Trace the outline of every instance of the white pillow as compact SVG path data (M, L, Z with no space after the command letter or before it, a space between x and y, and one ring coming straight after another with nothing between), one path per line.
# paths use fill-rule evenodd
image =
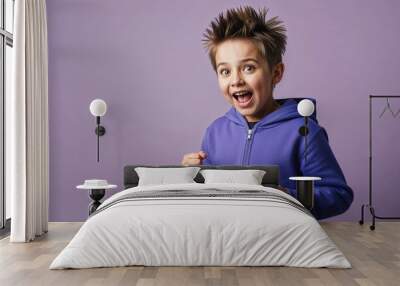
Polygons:
M200 171L200 172L204 178L206 183L231 183L244 184L257 185L261 185L264 176L266 172L262 170L230 170L205 169Z
M171 168L154 168L140 167L136 167L135 170L139 177L139 181L138 186L152 185L175 184L191 183L195 183L194 179L201 168L197 167L193 167Z

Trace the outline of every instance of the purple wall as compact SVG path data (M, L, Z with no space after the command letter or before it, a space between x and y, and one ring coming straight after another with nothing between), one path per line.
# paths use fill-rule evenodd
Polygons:
M398 35L400 1L321 1L315 0L293 1L184 1L157 1L60 0L48 2L50 149L50 221L81 221L86 219L89 200L86 192L74 189L86 178L103 178L122 186L122 170L124 165L137 163L156 164L179 164L184 153L198 150L204 130L212 120L230 108L219 93L216 78L201 43L202 34L212 18L225 9L245 4L257 7L268 6L272 16L278 15L286 24L288 31L288 48L284 60L287 72L275 93L275 98L296 97L315 97L318 102L318 116L320 123L329 133L331 146L355 194L355 200L350 210L334 220L359 220L360 204L367 201L368 183L368 94L400 94L400 39ZM399 175L400 151L394 147L400 140L398 124L400 118L377 120L376 147L376 198L379 215L400 215L400 197L395 178ZM108 133L101 139L101 163L96 162L95 120L89 112L89 103L95 98L103 98L110 107L103 121ZM385 102L377 102L376 118ZM391 103L396 110L400 108L400 101Z

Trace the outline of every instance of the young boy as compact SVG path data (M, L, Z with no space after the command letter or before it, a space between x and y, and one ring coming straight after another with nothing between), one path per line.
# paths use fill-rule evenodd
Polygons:
M353 192L347 185L343 174L329 145L326 131L319 126L314 113L309 122L307 164L304 159L304 137L300 136L298 131L305 121L297 112L297 101L293 99L274 100L273 95L274 86L281 81L284 71L282 60L286 44L286 29L276 17L266 21L266 9L257 11L250 7L229 10L218 16L206 31L204 40L214 69L217 74L219 86L222 94L232 107L225 115L215 120L207 129L203 139L201 151L184 155L182 165L263 165L274 164L280 166L280 182L292 196L296 196L295 182L289 180L289 176L319 176L323 180L315 182L315 200L313 212L316 218L321 219L340 214L348 209L353 200Z

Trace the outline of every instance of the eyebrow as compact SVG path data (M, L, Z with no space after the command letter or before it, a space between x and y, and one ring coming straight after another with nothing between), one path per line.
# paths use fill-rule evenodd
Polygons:
M240 63L251 61L252 61L258 64L259 63L256 59L252 58L246 58L242 60L241 59ZM220 65L224 65L228 63L222 62L221 64L220 62L217 66L217 69Z

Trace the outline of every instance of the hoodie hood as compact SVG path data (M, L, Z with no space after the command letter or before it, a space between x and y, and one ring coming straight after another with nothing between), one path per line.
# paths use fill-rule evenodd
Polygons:
M279 99L275 100L281 105L278 109L262 118L261 120L257 122L255 126L263 128L269 128L281 123L284 121L288 121L297 118L302 118L302 116L298 113L297 108L297 103L306 98L287 98L289 99ZM248 127L247 122L245 118L233 107L224 115L224 116L235 123L241 126ZM317 123L316 114L316 109L315 107L315 111L309 118L313 120ZM316 107L316 99L311 98L307 98L313 102Z

